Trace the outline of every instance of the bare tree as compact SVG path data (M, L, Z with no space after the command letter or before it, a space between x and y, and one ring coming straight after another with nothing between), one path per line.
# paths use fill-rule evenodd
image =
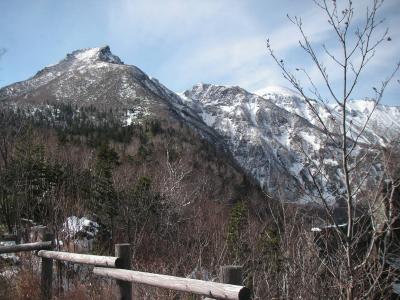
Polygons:
M387 260L392 250L392 235L395 215L393 202L398 186L398 180L384 170L377 168L377 164L384 161L383 150L390 151L375 143L360 142L367 133L370 121L377 106L380 102L387 86L399 69L400 63L396 64L392 73L382 81L380 87L373 87L374 95L372 109L362 124L353 124L349 110L349 101L357 88L360 80L360 75L366 72L366 67L382 43L389 42L388 29L381 31L383 21L377 17L384 0L373 0L370 7L366 8L362 22L355 21L356 9L351 0L336 1L332 0L313 0L315 4L327 18L331 29L336 38L336 46L341 50L337 53L323 43L320 50L313 44L306 32L301 18L288 16L289 20L298 28L301 39L298 44L311 59L323 81L323 88L327 90L328 96L339 109L334 111L309 71L299 67L292 71L274 52L269 39L267 43L269 53L280 68L284 76L305 100L317 123L340 158L340 167L344 189L338 189L332 192L336 200L344 202L346 223L340 225L324 192L325 172L326 165L310 158L311 166L308 171L316 190L316 197L325 209L326 214L333 225L334 238L337 242L335 246L329 245L338 250L329 252L322 259L328 272L338 285L343 298L349 299L362 298L383 295L391 284L391 270L387 266ZM331 78L326 64L323 60L322 55L326 56L341 75L339 89ZM379 208L385 206L384 218L379 218ZM321 107L331 118L324 118L321 112ZM305 88L300 78L305 79L309 88ZM387 187L382 197L383 184Z

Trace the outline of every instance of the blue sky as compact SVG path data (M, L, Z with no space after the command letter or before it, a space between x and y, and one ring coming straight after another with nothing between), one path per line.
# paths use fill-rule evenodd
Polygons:
M251 91L256 91L270 85L290 86L283 78L278 68L267 53L266 40L269 36L277 55L293 68L304 67L313 75L317 84L322 82L311 62L298 47L299 31L286 19L286 14L301 16L308 34L319 48L323 42L330 46L333 52L338 51L326 19L310 0L283 0L277 1L255 0L84 0L0 0L0 47L7 51L0 60L0 86L27 79L45 66L59 61L68 53L77 49L110 45L112 52L117 55L126 63L138 66L149 75L155 77L172 90L180 92L199 82L228 85L238 85ZM372 86L377 86L389 74L400 59L400 0L386 0L380 12L380 17L385 18L384 28L389 27L392 41L383 44L360 79L360 85L353 95L353 99L373 96ZM400 85L397 81L400 77L400 72L386 90L383 104L400 105ZM340 90L340 73L323 56L336 89ZM372 1L354 0L358 12L364 13L364 6ZM361 20L361 14L356 14L355 21Z

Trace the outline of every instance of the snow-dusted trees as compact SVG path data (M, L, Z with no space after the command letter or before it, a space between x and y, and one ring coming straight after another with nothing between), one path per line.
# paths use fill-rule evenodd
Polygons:
M303 19L296 17L288 18L299 30L300 46L311 60L314 70L296 65L293 70L273 52L272 41L267 40L270 54L280 68L284 76L303 97L317 124L326 136L327 144L331 145L329 155L335 156L339 164L339 174L342 184L335 190L329 192L335 199L337 204L343 204L344 224L340 224L327 198L326 187L326 177L327 167L322 156L319 161L306 158L310 177L315 187L315 192L311 197L325 208L328 223L332 225L330 231L334 236L324 237L338 241L330 246L338 251L328 250L321 258L321 262L330 278L337 286L342 298L350 299L384 297L391 285L391 269L388 261L394 252L393 237L395 211L394 198L398 190L398 174L394 176L390 175L387 154L392 146L387 139L385 143L375 142L368 137L368 131L374 111L381 100L387 86L399 69L399 63L394 64L393 72L381 82L380 86L372 87L374 94L368 116L359 123L354 122L349 105L350 100L359 86L361 76L368 76L366 67L370 62L381 45L391 41L387 30L381 28L383 21L378 15L383 5L383 0L373 0L368 7L362 8L351 1L314 0L315 5L319 8L329 24L332 33L336 38L334 44L331 40L319 47L311 40L304 27ZM322 79L322 84L318 84L316 74ZM332 105L338 106L339 110L333 111ZM335 81L337 73L340 79ZM398 137L392 141L398 143Z

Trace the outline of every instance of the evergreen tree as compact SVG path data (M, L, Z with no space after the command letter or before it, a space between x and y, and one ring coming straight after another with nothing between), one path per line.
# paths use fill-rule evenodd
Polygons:
M113 170L119 163L119 157L114 149L110 148L108 144L103 144L98 149L95 167L95 172L92 196L92 208L99 218L101 223L109 230L111 231L110 250L114 238L115 220L118 210L118 197L113 182L112 174Z
M232 263L237 264L244 260L243 259L245 254L248 250L248 246L245 237L245 228L248 224L247 213L247 208L244 202L241 201L236 203L231 212L228 225L228 232L227 239L229 255L232 259Z
M5 168L0 172L0 206L3 218L7 225L9 230L15 225L18 225L21 217L32 219L39 222L46 222L52 212L51 204L49 203L48 195L56 186L61 176L61 167L50 163L46 157L44 145L36 143L34 141L32 128L30 126L20 138L15 147L15 152L12 158Z

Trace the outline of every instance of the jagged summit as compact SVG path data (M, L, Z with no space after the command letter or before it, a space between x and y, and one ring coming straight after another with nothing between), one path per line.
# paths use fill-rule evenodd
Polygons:
M207 102L207 99L213 98L213 104L224 105L236 105L240 102L245 101L247 95L251 95L255 97L260 97L250 93L244 89L238 86L230 86L218 85L206 83L198 83L192 87L192 89L183 92L183 96L191 98L193 100L202 102L205 101ZM225 97L218 97L218 95L222 95ZM242 95L242 97L237 97L237 95Z
M83 62L91 62L98 61L117 64L124 64L120 58L112 53L109 46L107 45L103 47L91 48L89 48L77 50L69 54L67 54L66 60L77 60Z

